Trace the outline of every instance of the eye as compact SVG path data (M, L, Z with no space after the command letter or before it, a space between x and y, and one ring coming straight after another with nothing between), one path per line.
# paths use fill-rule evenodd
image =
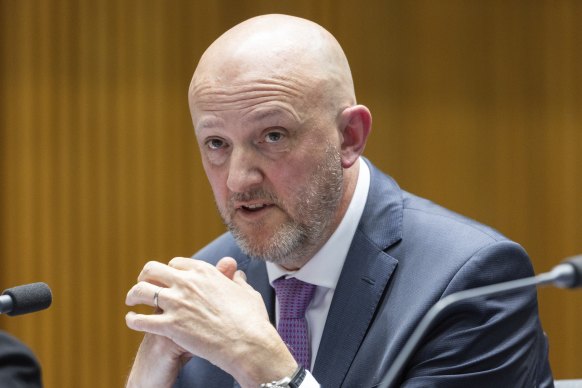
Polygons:
M265 136L265 142L268 143L274 143L278 142L282 139L284 135L280 132L273 131L268 133Z
M225 142L221 139L217 138L213 138L206 141L206 146L212 150L217 150L225 147Z

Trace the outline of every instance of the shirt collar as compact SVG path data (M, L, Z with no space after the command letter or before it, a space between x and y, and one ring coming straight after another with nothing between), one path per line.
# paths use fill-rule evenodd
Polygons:
M274 263L267 262L266 266L270 283L282 276L295 277L305 282L330 289L335 289L349 249L364 209L368 194L370 183L370 172L369 168L363 159L359 157L359 173L355 190L345 215L335 231L324 245L303 267L296 271L289 271Z

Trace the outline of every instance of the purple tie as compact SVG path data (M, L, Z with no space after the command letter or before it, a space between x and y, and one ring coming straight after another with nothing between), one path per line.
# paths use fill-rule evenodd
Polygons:
M295 278L290 278L286 279L282 277L273 282L280 309L277 330L293 355L296 361L307 369L311 369L310 350L310 344L307 323L305 317L305 312L314 294L316 286L302 281Z

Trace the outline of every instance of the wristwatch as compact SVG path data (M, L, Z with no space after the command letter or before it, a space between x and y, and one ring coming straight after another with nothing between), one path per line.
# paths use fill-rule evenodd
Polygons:
M277 381L273 381L268 383L264 383L260 385L260 388L298 388L301 384L305 378L307 373L305 368L300 364L296 371L290 376L285 377Z

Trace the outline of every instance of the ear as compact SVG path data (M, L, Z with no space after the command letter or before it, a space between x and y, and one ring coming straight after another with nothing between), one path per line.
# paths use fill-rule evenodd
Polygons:
M348 168L352 166L363 152L369 134L371 129L372 119L370 111L364 105L357 105L346 108L340 115L340 122L341 152L341 160L343 168Z

